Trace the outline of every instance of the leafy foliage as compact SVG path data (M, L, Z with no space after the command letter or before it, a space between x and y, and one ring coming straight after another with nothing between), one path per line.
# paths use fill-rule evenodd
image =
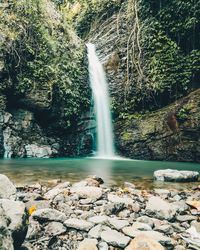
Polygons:
M106 20L114 14L119 15L123 29L118 46L120 58L126 58L128 52L130 56L126 60L131 62L121 66L127 75L123 82L129 81L128 91L123 87L123 93L118 95L124 96L125 104L114 95L113 108L117 114L129 115L137 111L154 110L166 105L186 94L195 88L199 87L200 67L200 1L194 0L162 0L156 1L150 0L53 0L10 0L8 6L0 10L1 17L0 32L7 38L0 42L0 53L4 54L6 69L3 83L0 88L3 91L8 89L20 98L35 89L46 88L52 101L51 112L57 117L64 127L69 127L73 120L77 120L82 110L86 108L89 103L90 94L88 90L85 57L86 52L82 43L72 31L75 27L80 37L85 39L89 36L94 36L90 32L94 31L98 24ZM127 49L127 42L129 38L132 43ZM57 6L57 10L53 7L52 2ZM133 36L129 37L133 30Z
M4 55L7 72L7 76L4 80L4 85L9 78L11 82L10 88L12 92L20 98L35 89L46 89L49 93L49 97L52 101L51 110L52 108L52 114L56 116L65 128L70 126L72 121L77 119L82 110L89 104L89 94L87 83L87 71L84 60L85 54L84 48L80 41L74 33L68 23L66 23L61 12L57 11L50 1L42 0L20 0L18 1L10 1L9 6L4 8L0 30L7 38L2 46Z
M187 0L189 1L171 0L160 0L158 4L150 0L148 1L140 1L140 19L143 24L143 29L141 37L141 41L143 49L144 63L144 71L147 79L144 88L145 92L151 96L150 100L154 102L153 106L161 107L179 98L189 92L194 85L193 84L195 80L200 73L199 67L200 63L199 57L200 47L199 38L200 18L200 5L199 1Z
M129 58L126 60L132 60L128 65L129 84L124 107L118 105L119 101L116 101L116 109L121 112L131 113L137 111L155 110L168 104L189 93L192 89L200 87L199 79L200 73L200 61L199 57L200 49L200 2L192 0L183 1L175 0L161 0L158 2L151 0L146 1L140 0L129 0L125 6L123 20L127 22L127 27L128 33L133 35L129 37L132 43L129 47ZM127 15L126 11L129 11Z

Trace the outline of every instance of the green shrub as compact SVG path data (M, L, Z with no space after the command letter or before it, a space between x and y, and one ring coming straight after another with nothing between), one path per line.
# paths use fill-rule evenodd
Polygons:
M62 17L62 12L55 10L50 1L36 0L21 0L15 1L13 0L8 7L4 9L0 29L4 32L7 37L5 44L2 45L4 57L6 62L6 67L8 78L4 79L4 83L10 78L12 83L10 87L16 96L24 96L33 89L47 88L52 98L52 114L56 116L62 122L64 127L69 127L72 121L77 119L82 111L88 106L90 95L88 88L87 75L87 69L85 65L85 52L84 47L71 28ZM47 2L50 6L45 6ZM8 42L11 45L7 46Z

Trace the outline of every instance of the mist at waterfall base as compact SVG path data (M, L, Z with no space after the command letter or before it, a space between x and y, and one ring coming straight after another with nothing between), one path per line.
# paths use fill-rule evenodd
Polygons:
M90 84L91 86L94 102L95 113L96 119L97 129L97 145L96 156L99 158L108 159L112 159L116 157L115 154L114 146L113 131L111 113L110 109L109 96L108 86L105 73L102 65L99 60L98 56L97 56L94 44L89 43L85 46L87 46L88 53L89 71Z

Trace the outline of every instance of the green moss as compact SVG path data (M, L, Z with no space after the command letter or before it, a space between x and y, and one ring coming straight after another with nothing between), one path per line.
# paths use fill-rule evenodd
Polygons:
M127 141L131 140L133 136L132 133L128 132L126 132L122 134L122 139L126 141Z
M119 117L121 119L123 119L127 121L131 121L136 119L137 120L142 118L143 116L143 114L139 113L130 114L128 113L121 113Z
M192 102L188 102L188 103L183 105L181 109L177 112L177 118L180 120L178 121L183 121L187 120L187 118L190 113L190 112L194 107L195 109L195 103L191 101Z
M181 121L185 121L187 119L189 110L184 108L181 108L177 114L177 118Z
M195 106L195 104L192 100L191 102L186 103L188 104L183 105L183 109L187 110L188 111L192 110Z

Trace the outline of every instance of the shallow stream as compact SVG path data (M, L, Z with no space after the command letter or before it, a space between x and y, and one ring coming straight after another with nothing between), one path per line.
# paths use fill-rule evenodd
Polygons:
M67 180L73 183L74 182L79 181L90 175L97 175L103 178L105 182L113 186L122 185L126 181L134 183L137 187L142 189L163 188L173 188L180 189L189 188L197 185L199 183L161 183L153 180L153 172L156 170L169 168L183 170L191 170L200 171L200 164L171 162L147 161L123 159L107 160L92 158L57 158L53 159L0 159L0 173L7 175L16 185L35 183L37 182L46 183L50 180L56 179Z

